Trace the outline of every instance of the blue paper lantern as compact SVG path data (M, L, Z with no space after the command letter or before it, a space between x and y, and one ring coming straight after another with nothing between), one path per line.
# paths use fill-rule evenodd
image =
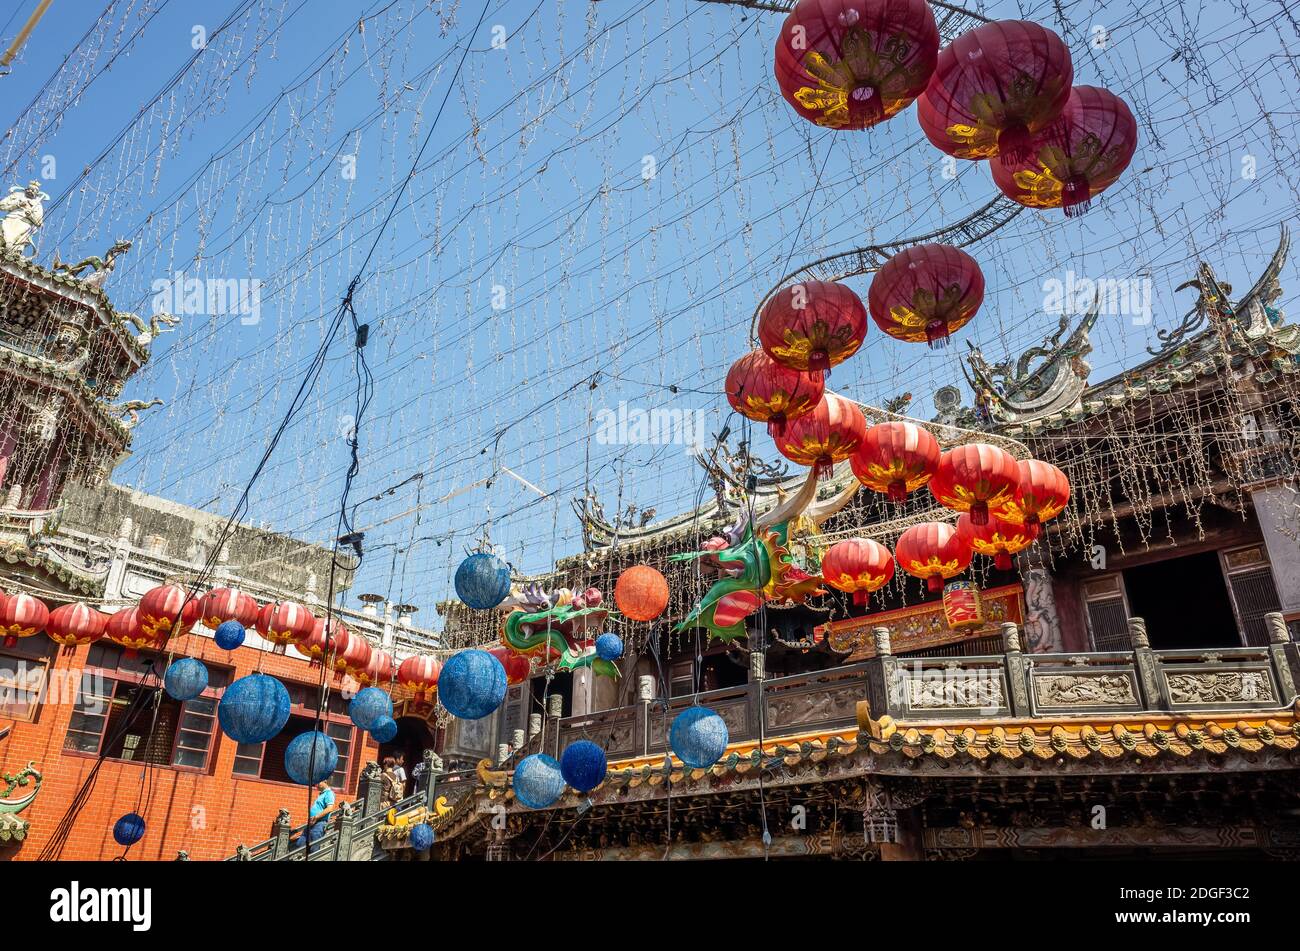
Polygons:
M622 638L613 633L605 633L597 637L595 644L596 654L602 659L609 661L616 661L624 655L624 644Z
M198 698L207 687L209 680L208 670L202 662L194 658L186 657L176 661L169 666L164 675L164 687L169 696L182 702Z
M384 744L392 741L398 733L398 726L392 716L381 717L369 731L372 738L377 744Z
M382 719L392 720L393 708L392 700L386 692L376 687L366 687L358 692L349 704L349 715L353 723L359 728L371 732Z
M244 643L245 635L245 629L237 620L229 620L222 623L217 627L214 637L217 646L225 650L234 650Z
M274 738L287 723L290 713L290 698L287 690L279 680L268 675L255 673L236 680L226 689L218 706L218 717L222 730L236 742L250 744L259 744Z
M486 610L497 606L508 596L510 588L510 571L508 565L498 557L488 552L481 552L469 556L461 563L456 572L454 582L456 592L461 601L473 609Z
M319 731L309 731L294 738L288 745L284 754L285 769L291 780L300 785L314 785L330 778L337 766L339 755L334 739Z
M607 762L604 751L595 743L585 740L579 740L569 745L563 752L560 763L563 778L567 784L579 792L586 793L600 785L606 776Z
M422 852L427 850L432 846L435 837L433 829L426 823L421 823L414 826L409 832L409 843L412 849Z
M547 754L539 753L526 756L516 767L513 778L513 787L516 799L525 806L532 809L542 809L554 804L563 793L566 783L559 762Z
M720 716L708 708L696 705L688 708L674 718L670 733L670 747L680 761L691 768L702 769L711 766L721 758L729 742L729 734L726 724Z
M438 681L439 699L448 712L459 719L468 720L482 719L497 709L506 697L507 677L504 667L495 657L485 651L472 649L462 651L451 656L442 669Z
M145 819L137 813L132 812L124 815L117 820L113 828L113 837L118 844L124 847L128 847L139 841L145 835Z

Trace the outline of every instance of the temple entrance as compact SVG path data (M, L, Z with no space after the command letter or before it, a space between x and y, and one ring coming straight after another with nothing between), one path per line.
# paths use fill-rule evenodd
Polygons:
M1145 619L1152 649L1240 647L1242 642L1225 582L1218 553L1211 551L1171 559L1126 569L1122 572L1131 615Z
M415 789L415 767L422 762L424 749L435 749L435 739L433 731L428 722L417 716L403 716L396 720L398 731L393 740L380 746L379 757L381 765L384 757L401 755L404 759L404 766L407 776L404 795L410 795Z

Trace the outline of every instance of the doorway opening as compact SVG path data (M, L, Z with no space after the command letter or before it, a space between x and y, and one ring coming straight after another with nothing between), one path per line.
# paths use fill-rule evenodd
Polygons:
M1145 619L1152 648L1159 650L1242 646L1241 639L1217 551L1210 551L1129 568L1122 572L1131 615Z

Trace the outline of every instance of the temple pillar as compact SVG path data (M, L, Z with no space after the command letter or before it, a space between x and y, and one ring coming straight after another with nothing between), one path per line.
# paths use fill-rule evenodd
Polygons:
M613 709L618 706L619 696L619 681L612 677L598 676L593 678L592 691L592 705L591 712L596 712Z
M591 667L581 667L573 670L571 708L569 716L582 716L593 712L594 687L592 682L595 677Z
M1300 544L1296 543L1300 535L1300 509L1295 492L1282 484L1252 490L1251 496L1269 559L1283 614L1288 616L1300 611Z
M12 457L17 445L17 438L13 431L14 425L11 420L0 428L0 487L4 486L4 480Z

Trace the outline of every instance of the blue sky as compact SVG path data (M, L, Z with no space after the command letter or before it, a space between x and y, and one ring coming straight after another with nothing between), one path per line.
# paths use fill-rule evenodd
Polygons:
M373 327L367 354L378 392L360 431L362 456L353 502L399 487L357 511L369 553L355 591L375 591L425 608L448 595L454 566L485 529L519 570L540 571L581 546L569 500L591 487L610 511L629 502L665 515L690 506L701 470L682 445L613 445L596 439L600 410L665 408L694 411L719 428L725 369L746 350L753 306L783 272L827 253L928 232L982 207L996 192L983 165L961 162L953 180L908 111L868 133L828 132L801 121L778 95L770 64L781 15L692 0L603 0L599 3L491 1L424 157L355 297L359 318ZM175 275L262 282L258 315L187 313L125 395L167 401L138 427L134 453L113 479L222 514L229 512L293 393L443 99L480 3L116 0L96 28L103 5L60 0L2 84L9 137L0 147L7 187L54 169L37 259L76 260L126 236L137 242L108 287L119 309L148 313L157 282ZM1036 19L1061 33L1073 51L1077 82L1103 85L1124 96L1138 116L1142 139L1130 171L1085 218L1026 212L974 252L989 288L983 310L947 351L894 342L873 329L861 354L834 370L830 387L871 403L910 391L927 419L936 387L961 380L956 361L970 339L996 360L1038 343L1058 319L1043 312L1045 282L1077 276L1151 280L1154 323L1105 317L1094 336L1094 381L1135 363L1195 297L1172 289L1192 276L1197 254L1243 291L1275 246L1279 222L1295 220L1299 19L1281 3L1069 2L985 3L986 16ZM354 384L347 334L332 349L317 387L253 493L249 519L314 542L330 537L343 471ZM35 1L24 0L0 17L6 42ZM865 298L868 281L848 282Z

